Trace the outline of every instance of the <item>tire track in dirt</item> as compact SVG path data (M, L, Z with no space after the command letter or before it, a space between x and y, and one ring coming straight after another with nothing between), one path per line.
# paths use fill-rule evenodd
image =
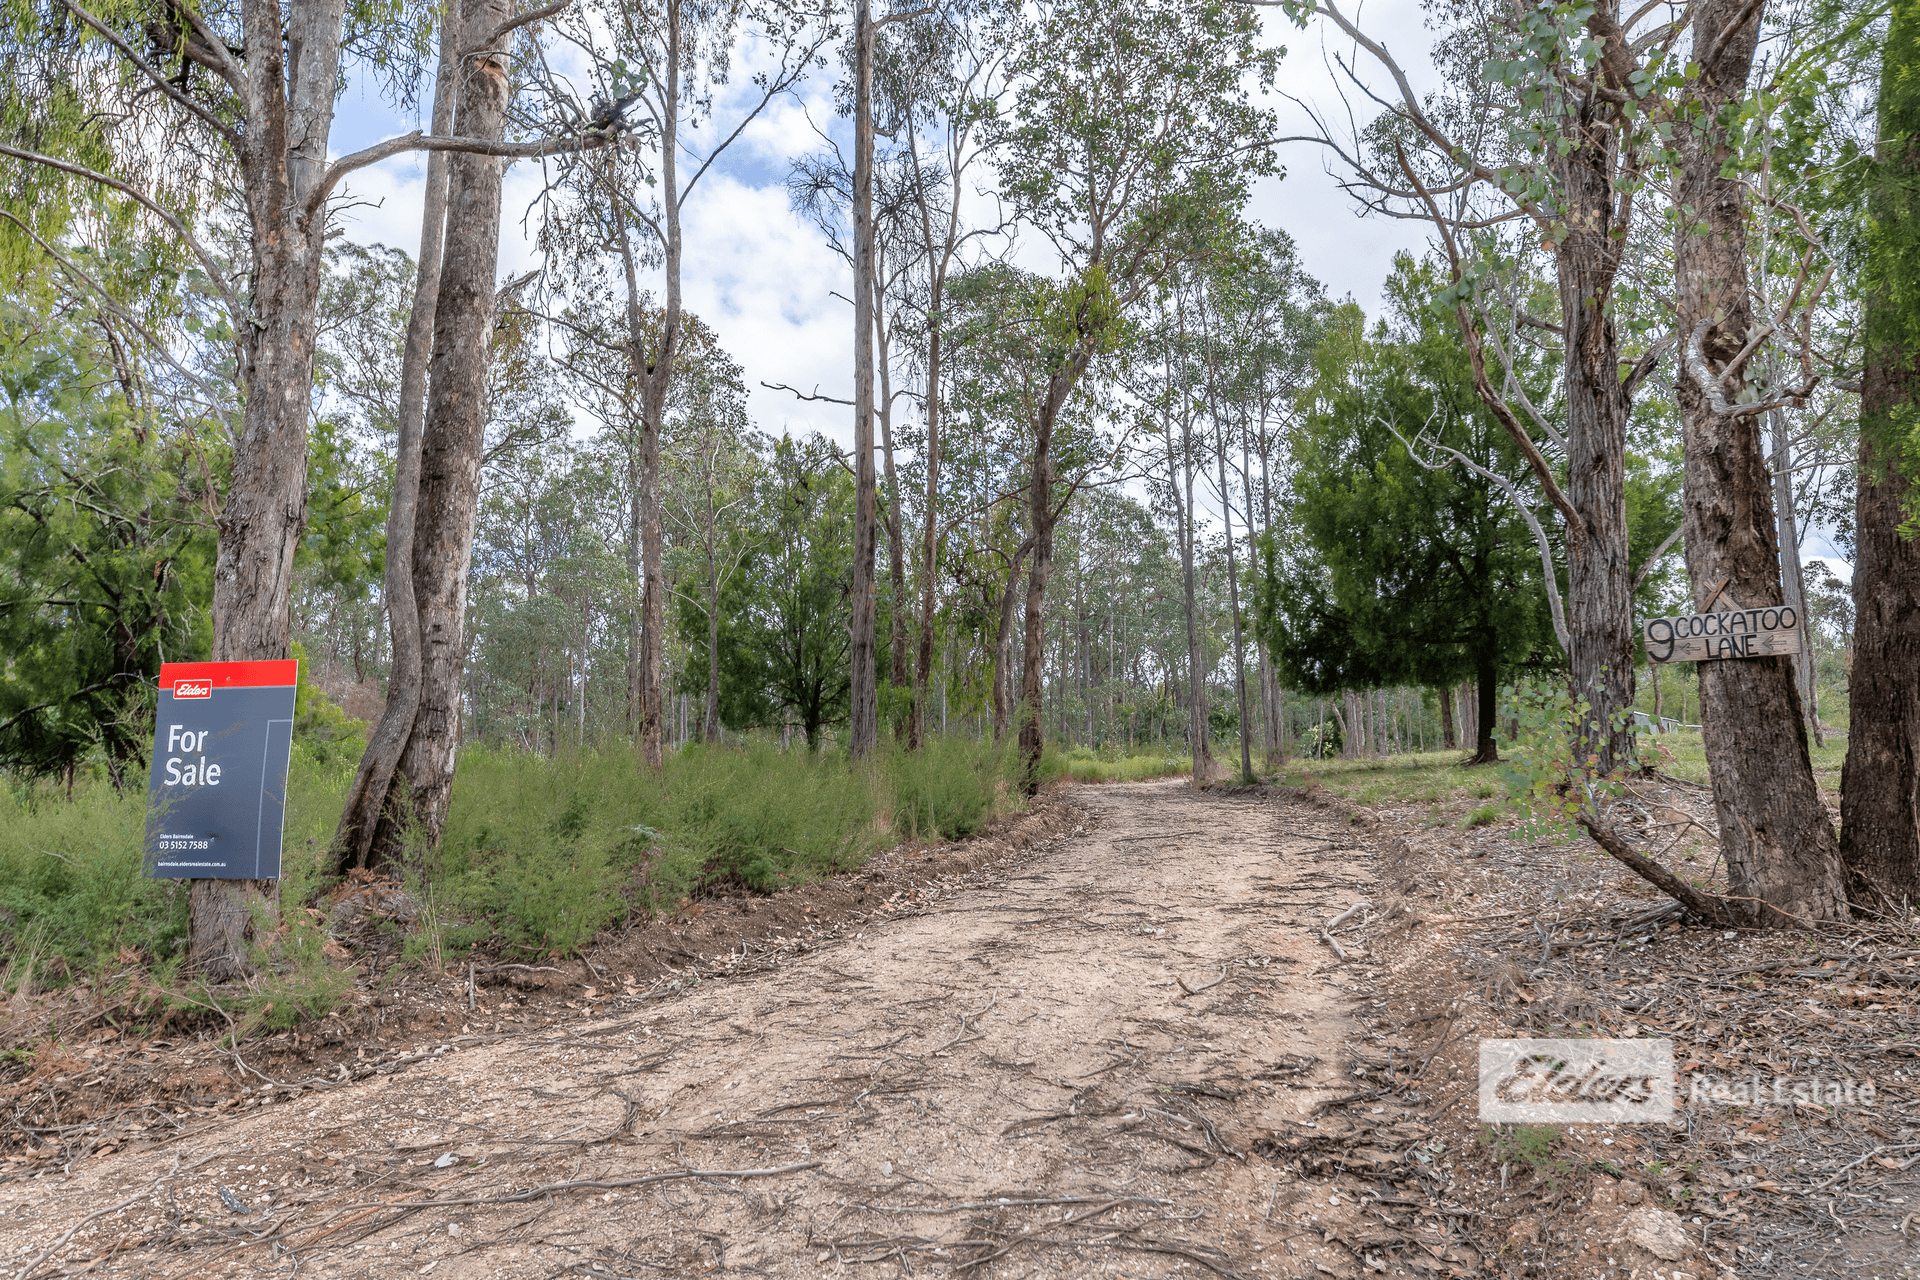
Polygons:
M412 1069L237 1116L218 1132L178 1143L178 1173L135 1154L90 1161L63 1182L41 1179L0 1186L0 1275L29 1280L88 1263L93 1274L505 1277L680 1275L716 1269L771 1275L892 1274L901 1267L961 1275L1260 1275L1355 1274L1353 1176L1316 1180L1264 1155L1321 1131L1321 1105L1354 1095L1349 1044L1370 1036L1353 1018L1366 986L1363 954L1342 965L1316 937L1321 922L1368 895L1370 858L1330 823L1260 801L1166 782L1075 790L1088 830L1005 862L995 878L762 975L701 986L637 1015L500 1039ZM89 1212L128 1202L82 1227L35 1271L28 1263ZM1376 1126L1402 1117L1398 1107L1370 1106ZM250 1212L222 1208L222 1186Z

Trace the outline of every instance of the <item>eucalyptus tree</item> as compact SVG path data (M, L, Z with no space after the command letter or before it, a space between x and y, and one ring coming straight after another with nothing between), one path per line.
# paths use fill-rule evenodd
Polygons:
M541 233L545 249L577 277L625 303L624 352L630 384L640 410L630 456L632 501L625 550L642 587L628 632L644 765L662 768L664 727L662 667L667 591L661 518L661 434L685 333L682 293L686 206L701 182L753 121L819 62L819 52L834 31L822 14L781 0L741 5L724 0L664 0L659 6L600 0L568 28L571 38L595 63L600 110L617 118L630 111L646 122L657 149L612 151L594 165L579 167ZM744 39L773 50L772 64L735 97L727 94ZM643 271L661 272L661 300L655 308L642 285Z
M1751 358L1773 328L1788 322L1792 301L1780 314L1756 317L1751 286L1746 185L1729 122L1746 97L1765 6L1741 0L1700 0L1692 9L1692 57L1698 72L1675 127L1676 312L1684 349L1677 393L1685 440L1686 551L1696 610L1706 611L1719 599L1740 610L1782 605L1780 554L1773 517L1773 482L1760 444L1762 415L1806 394L1757 377ZM1803 709L1789 658L1703 662L1699 671L1702 727L1729 889L1724 917L1753 925L1800 927L1838 922L1849 913L1837 840L1813 778Z
M1632 398L1674 344L1671 334L1652 340L1636 355L1620 330L1622 274L1665 145L1651 99L1681 78L1672 52L1684 29L1667 8L1651 4L1630 12L1614 0L1573 8L1532 0L1510 6L1467 0L1452 5L1438 55L1447 79L1440 93L1422 98L1385 44L1329 0L1285 1L1300 19L1318 13L1359 45L1393 82L1386 114L1369 128L1364 151L1322 131L1317 140L1336 148L1375 208L1430 220L1455 276L1445 293L1467 342L1476 389L1531 462L1535 479L1562 519L1567 543L1571 684L1575 699L1590 708L1578 732L1604 774L1630 758L1634 666L1624 447ZM1485 230L1521 222L1551 260L1560 298L1557 319L1518 318L1555 334L1563 351L1562 423L1556 423L1488 376L1486 349L1504 355L1497 333L1500 299L1486 289Z
M345 57L381 58L403 47L398 12L349 16L346 0L319 0L287 10L266 0L235 0L207 10L177 5L155 24L141 7L99 10L66 0L59 7L23 9L6 29L5 50L12 68L0 155L14 161L33 202L128 201L190 255L203 287L219 299L244 404L219 522L212 611L211 656L216 660L279 658L289 652L289 595L306 506L306 439L317 305L334 192L349 174L398 153L437 149L500 157L549 154L601 145L605 135L586 129L509 144L495 134L429 137L409 133L330 161L328 143ZM254 926L256 904L270 911L274 886L267 882L195 881L190 912L191 961L205 976L224 981L250 972L243 941ZM503 4L473 2L462 15L474 49L495 50L535 14L510 17ZM239 224L240 261L231 261L205 231L216 212ZM505 75L497 52L480 58L469 80Z
M1858 460L1850 734L1842 781L1842 851L1858 900L1877 909L1920 901L1920 538L1920 342L1920 100L1920 3L1895 0L1884 48L1878 104L1878 137L1867 204L1865 294L1866 351Z
M1058 260L1059 279L1046 281L1031 305L1038 321L1027 329L1041 381L1033 398L1027 522L1034 541L1026 593L1021 751L1033 787L1044 736L1040 719L1045 593L1052 566L1053 530L1065 500L1056 490L1055 428L1071 394L1099 356L1114 349L1124 324L1178 266L1210 255L1218 229L1242 207L1253 178L1273 171L1273 113L1255 103L1255 91L1271 87L1281 51L1262 45L1255 11L1238 6L1191 5L1172 0L1042 0L1008 21L1010 102L996 119L997 163L1005 196Z
M1001 92L1006 50L993 39L998 4L948 5L941 12L904 21L878 46L878 90L895 125L898 159L905 177L902 240L913 245L916 280L910 296L918 312L924 434L920 450L925 492L920 537L918 621L908 728L908 749L919 749L924 739L927 692L932 666L941 535L939 506L948 281L963 267L963 256L971 242L998 234L999 227L970 225L963 212L971 172L988 155L990 117ZM901 535L896 514L892 532L896 543Z

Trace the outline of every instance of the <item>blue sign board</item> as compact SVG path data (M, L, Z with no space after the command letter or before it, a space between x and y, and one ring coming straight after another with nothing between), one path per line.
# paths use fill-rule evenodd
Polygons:
M155 745L150 776L146 863L148 874L160 878L217 879L274 879L280 876L283 826L297 687L296 660L164 664L161 670Z

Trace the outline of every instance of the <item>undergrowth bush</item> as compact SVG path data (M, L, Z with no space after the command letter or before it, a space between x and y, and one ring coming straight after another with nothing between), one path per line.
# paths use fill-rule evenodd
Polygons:
M1191 773L1191 757L1163 755L1138 755L1109 760L1099 758L1090 752L1078 757L1070 754L1066 761L1066 774L1077 781L1093 783L1131 782Z
M409 854L402 873L426 918L406 957L429 963L488 938L524 951L567 954L629 915L651 915L709 887L731 884L767 892L852 868L901 838L962 836L978 830L1017 798L1014 748L943 738L916 755L894 750L863 766L836 752L689 748L670 757L662 774L650 773L627 746L546 756L478 747L462 751L441 848L430 856ZM139 967L160 987L174 983L186 951L188 884L143 876L145 793L82 780L70 801L52 786L22 786L0 801L0 984L8 991ZM279 928L260 940L261 975L248 992L220 1002L244 1029L280 1026L331 1008L351 985L351 973L325 956L319 897L333 882L328 848L357 762L355 753L296 740L289 780ZM179 992L204 1003L210 995L181 985Z
M984 828L1016 784L1017 741L1010 736L1000 744L978 744L954 738L932 740L917 754L896 747L886 761L886 780L890 794L892 824L899 834L912 838L936 836L947 839L961 838Z

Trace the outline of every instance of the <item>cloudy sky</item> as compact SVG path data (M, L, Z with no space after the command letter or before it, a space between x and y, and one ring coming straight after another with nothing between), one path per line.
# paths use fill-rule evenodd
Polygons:
M840 406L804 403L760 384L779 383L845 397L851 393L850 271L813 226L790 210L783 182L794 159L821 147L820 130L846 132L830 107L832 72L828 69L763 111L704 178L685 208L683 286L686 305L710 325L745 370L753 416L764 431L820 431L850 445L850 411ZM1280 152L1286 175L1260 183L1248 214L1293 236L1306 266L1334 298L1351 297L1373 316L1395 252L1425 250L1423 224L1361 215L1328 168L1329 157L1311 144L1293 143ZM1347 117L1335 57L1387 89L1366 55L1320 24L1297 29L1276 10L1264 10L1267 40L1288 49L1274 100L1282 136L1313 132L1306 106L1339 121ZM346 214L348 236L417 252L424 165L417 156L404 156L353 175L346 193L361 203ZM1426 54L1432 38L1419 0L1369 0L1358 9L1359 22L1406 65L1417 90L1431 86L1436 75ZM340 103L332 144L340 154L425 125L423 118L397 112L373 90L355 88ZM507 175L501 268L504 276L539 266L527 217L542 180L538 165L522 162ZM715 118L729 131L758 94L736 73L733 92L721 96ZM1834 555L1817 531L1806 540L1808 556ZM1365 121L1373 105L1355 95L1355 115ZM1850 577L1850 569L1834 556L1835 569Z
M756 120L699 185L686 210L683 277L686 305L709 323L746 370L756 420L770 430L786 424L850 439L848 410L804 404L759 386L765 380L846 395L851 379L850 272L813 227L790 210L783 182L792 160L821 146L817 128L842 128L831 111L831 70L820 73ZM1358 217L1313 147L1295 143L1283 151L1286 177L1261 183L1250 216L1294 235L1306 264L1336 298L1350 294L1371 312L1395 250L1425 244L1418 225ZM350 195L375 204L348 213L348 236L417 252L424 163L408 155L352 176ZM1323 106L1338 104L1334 83L1327 73L1319 30L1297 30L1275 11L1267 11L1268 39L1288 47L1280 86L1286 93ZM333 147L343 153L424 125L423 120L396 112L372 90L354 89L340 104ZM538 166L523 162L508 173L502 264L503 275L539 265L522 216L541 184ZM1363 11L1371 26L1396 35L1394 51L1425 66L1426 36L1418 3L1377 0ZM1284 134L1305 132L1308 123L1298 106L1276 97ZM733 123L753 92L736 76L741 91L716 114Z

